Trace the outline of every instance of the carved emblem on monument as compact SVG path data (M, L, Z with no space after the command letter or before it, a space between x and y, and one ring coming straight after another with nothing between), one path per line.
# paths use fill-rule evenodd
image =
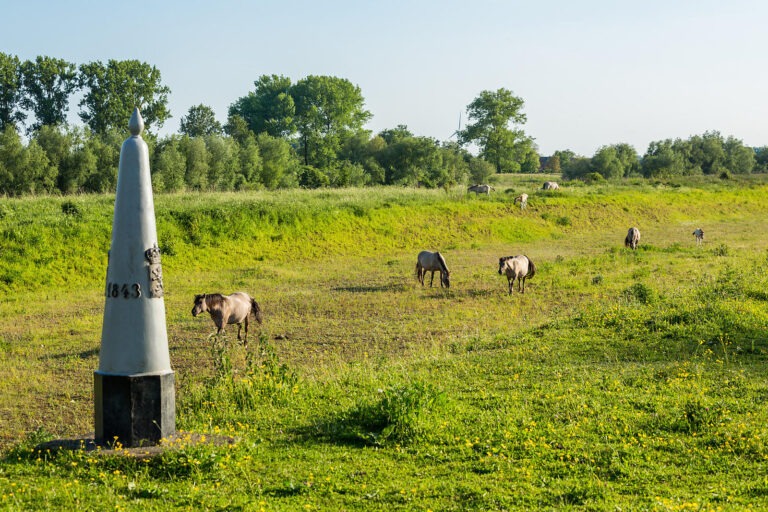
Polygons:
M150 292L150 298L159 298L163 297L164 293L162 278L162 271L160 253L159 248L156 243L153 247L145 251L145 257L149 263L148 272L149 272Z

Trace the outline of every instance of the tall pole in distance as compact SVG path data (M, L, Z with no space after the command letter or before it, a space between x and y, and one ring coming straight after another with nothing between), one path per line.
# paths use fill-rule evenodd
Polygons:
M130 136L122 145L120 156L111 242L105 291L105 306L98 369L94 373L95 425L95 442L104 445L118 443L125 447L154 445L175 433L175 394L174 373L171 369L168 347L162 275L150 175L148 148L140 135L145 125L139 111L135 109L129 122Z

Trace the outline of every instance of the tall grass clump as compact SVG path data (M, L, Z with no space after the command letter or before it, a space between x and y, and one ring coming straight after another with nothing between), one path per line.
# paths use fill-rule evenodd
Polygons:
M410 445L428 441L438 421L437 416L443 409L446 402L444 393L431 383L418 380L411 380L404 383L399 383L376 389L372 397L362 390L362 397L350 408L323 415L322 419L316 422L313 427L313 432L329 442L382 446L403 445Z
M235 367L232 359L236 349L216 340L212 345L210 351L214 366L214 374L189 392L181 404L182 410L192 418L217 416L220 420L229 420L241 413L252 411L263 406L265 402L275 405L286 405L297 389L298 377L285 363L281 363L277 354L265 336L259 337L256 349L245 353L245 363L242 370Z

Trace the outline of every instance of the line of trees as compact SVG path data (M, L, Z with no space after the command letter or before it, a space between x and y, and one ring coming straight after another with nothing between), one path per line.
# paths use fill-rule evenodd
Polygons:
M556 152L544 162L544 169L553 172L561 172L565 178L590 180L640 176L648 178L665 178L677 176L711 175L726 176L731 173L738 174L763 173L768 172L768 147L753 148L744 145L742 141L731 136L725 137L716 131L710 131L700 135L695 135L685 139L669 139L651 142L645 154L640 157L633 147L627 144L617 144L600 147L591 158L579 156L568 150Z
M254 188L352 186L387 184L444 188L459 183L486 181L495 171L538 171L538 155L532 139L510 125L524 124L523 101L507 90L485 91L468 107L470 123L450 142L414 135L404 124L373 134L363 126L371 119L360 88L345 79L331 76L308 76L294 83L285 76L263 75L254 82L255 89L231 103L226 123L221 126L211 108L203 104L191 107L180 123L180 133L161 138L155 134L170 116L168 105L169 88L162 83L160 72L151 65L133 60L84 63L80 67L60 59L42 57L22 63L16 56L0 53L0 194L99 192L114 190L121 142L134 105L140 108L145 121L145 137L152 150L153 181L159 191L200 190L233 190ZM71 99L77 92L81 95L78 114L82 127L66 123ZM463 148L471 142L481 148L478 158Z
M11 55L0 53L0 195L114 191L120 149L133 108L138 105L145 121L144 139L150 144L154 187L159 191L256 189L260 188L389 185L445 187L468 182L479 183L500 172L562 172L565 178L614 178L639 175L650 177L702 174L766 172L768 151L744 147L741 141L712 132L690 138L653 142L641 158L629 144L604 145L590 159L565 150L541 160L534 140L524 132L524 101L505 88L482 92L466 108L469 123L448 142L413 134L404 124L374 134L363 127L371 119L361 89L345 79L331 76L308 76L295 82L285 76L263 75L254 82L254 89L230 104L225 125L219 123L213 110L204 104L192 106L180 121L180 133L160 138L156 133L171 116L168 106L169 88L163 84L158 68L136 60L95 62L78 65L46 56L23 62ZM73 95L79 94L78 111L81 127L66 123ZM464 148L472 143L480 152L476 157Z

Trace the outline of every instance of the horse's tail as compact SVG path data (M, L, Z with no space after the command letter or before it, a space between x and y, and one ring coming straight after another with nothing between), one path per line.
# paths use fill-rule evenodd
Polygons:
M263 324L263 314L261 309L259 305L256 301L255 299L251 298L251 311L253 314L256 320L259 324Z
M526 256L528 260L528 273L526 274L526 278L531 278L535 275L536 269L535 265L532 260Z

